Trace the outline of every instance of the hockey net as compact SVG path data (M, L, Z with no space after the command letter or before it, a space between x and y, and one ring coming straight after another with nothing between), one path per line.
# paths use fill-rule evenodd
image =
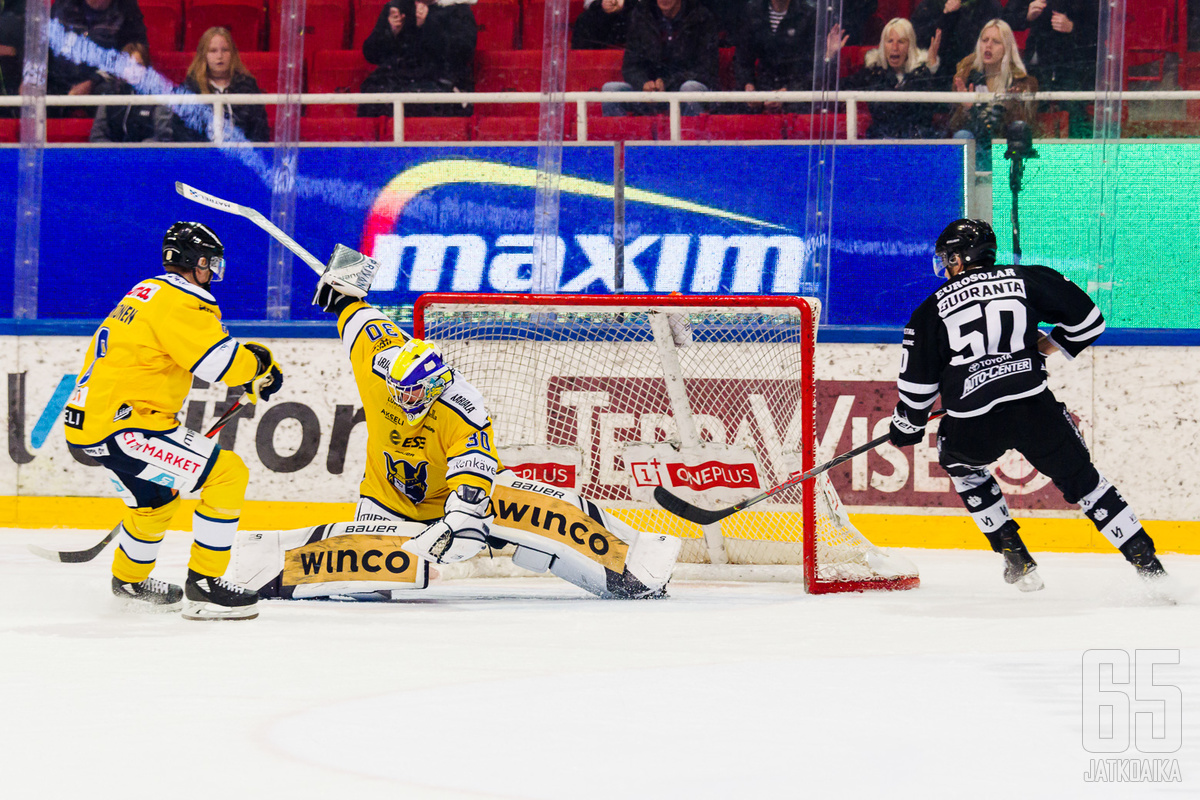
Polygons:
M414 307L414 334L439 345L447 362L482 393L493 420L497 446L504 465L524 477L573 490L602 506L637 529L672 534L684 541L677 578L802 580L810 593L913 588L920 582L913 564L873 546L851 523L826 476L805 482L712 525L701 527L666 512L653 501L653 488L659 484L693 504L716 509L740 501L813 467L816 429L813 361L818 304L814 299L771 296L638 296L426 294Z

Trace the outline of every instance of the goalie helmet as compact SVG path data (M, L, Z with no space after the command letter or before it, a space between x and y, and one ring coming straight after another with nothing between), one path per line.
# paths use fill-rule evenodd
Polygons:
M212 273L211 281L217 282L222 280L225 265L223 244L214 232L206 226L197 222L179 221L170 226L163 238L163 265L185 269L209 269Z
M419 339L410 339L399 352L389 371L387 383L392 402L399 406L406 416L409 424L414 425L424 418L430 407L453 381L453 372L446 366L438 349L432 344Z
M982 266L992 266L995 262L997 250L997 241L994 231L986 221L975 219L959 219L949 224L938 238L935 247L934 272L940 277L947 277L948 261L954 255L960 256L965 267Z

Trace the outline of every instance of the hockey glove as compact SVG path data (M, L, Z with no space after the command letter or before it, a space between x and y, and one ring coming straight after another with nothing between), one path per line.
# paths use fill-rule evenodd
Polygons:
M269 349L257 343L247 343L243 345L258 359L259 372L252 380L243 386L246 393L246 397L250 403L257 403L259 399L267 400L281 388L283 383L283 376Z
M904 417L897 410L893 414L889 430L889 442L897 447L905 447L915 445L925 440L926 431L924 426L915 426Z
M490 498L482 488L470 486L460 486L446 501L444 518L403 544L402 549L427 560L440 564L454 563L476 555L487 545L490 531L489 524L493 517Z
M380 266L378 262L338 243L324 272L319 279L313 303L328 312L338 314L348 305L358 299L365 297Z

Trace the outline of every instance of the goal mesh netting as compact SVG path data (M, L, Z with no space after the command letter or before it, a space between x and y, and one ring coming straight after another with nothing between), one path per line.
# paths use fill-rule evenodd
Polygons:
M413 312L416 336L438 343L447 362L482 393L491 415L503 465L528 478L567 488L598 503L637 529L673 534L683 540L681 562L713 566L693 571L681 566L676 575L744 579L804 579L811 592L913 587L918 580L912 565L873 546L846 518L831 484L822 477L783 491L716 524L702 527L663 511L652 499L658 484L691 503L710 508L723 507L758 494L813 466L815 430L815 382L813 371L817 301L799 298L754 296L731 297L435 294L420 297Z

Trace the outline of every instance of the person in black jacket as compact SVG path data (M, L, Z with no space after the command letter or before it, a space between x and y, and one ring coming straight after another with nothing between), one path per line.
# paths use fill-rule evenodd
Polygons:
M172 112L169 106L135 105L98 107L89 140L93 143L172 142ZM101 95L131 95L136 92L130 82L138 82L145 67L150 67L149 51L145 44L132 43L121 49L130 59L129 66L121 71L128 79L115 75L108 75L96 88L95 93Z
M624 81L604 83L603 91L671 91L702 92L718 87L719 55L716 21L711 12L696 0L648 0L636 8L631 17L622 68ZM604 103L604 115L621 115L635 110L641 113L661 113L659 109L641 107L633 110L629 104ZM685 115L696 115L702 112L699 103L684 103L682 111Z
M571 47L575 50L621 48L626 44L629 21L633 11L638 6L638 0L585 0L585 7L573 24Z
M940 71L941 61L939 56L942 32L935 33L928 51L918 49L913 25L905 18L893 18L884 26L879 46L866 54L863 68L848 77L842 85L845 89L875 91L948 91L950 83L949 70ZM872 123L866 133L866 138L922 138L926 139L943 138L933 120L938 105L926 103L873 103L868 104Z
M256 80L243 64L230 31L226 28L214 27L208 29L200 38L195 56L189 68L184 84L185 89L195 94L260 94L261 90ZM229 129L234 126L248 142L266 142L270 140L270 131L264 105L225 104L224 109L224 140L237 141L239 136ZM212 140L212 112L209 106L178 106L173 122L173 140L180 142L203 142Z
M1030 30L1023 55L1032 75L1036 77L1041 91L1091 90L1095 88L1099 10L1097 0L1009 0L1002 17L1015 31ZM1091 138L1091 121L1087 114L1088 103L1076 101L1062 104L1070 114L1070 138ZM1130 13L1136 13L1130 5Z
M465 2L448 2L444 5L435 5L417 0L390 0L381 10L374 29L363 43L362 50L367 61L378 66L362 83L361 92L415 93L428 92L457 92L473 90L473 60L477 29L473 15ZM463 104L410 104L405 107L405 116L431 116L470 115L470 107ZM392 104L363 104L359 109L359 116L392 116Z
M733 65L735 85L746 91L806 91L814 89L813 78L815 22L815 11L803 0L749 0L738 36ZM825 62L833 68L835 56L848 39L840 26L835 24L826 37ZM766 111L778 111L778 104L766 103Z
M1079 504L1096 527L1148 581L1166 577L1151 539L1119 491L1098 472L1068 410L1048 389L1045 358L1058 351L1073 360L1105 331L1104 317L1088 295L1058 272L1042 265L995 265L997 246L994 230L983 220L961 219L951 223L938 238L934 250L948 281L915 309L905 330L897 400L888 439L900 448L924 441L930 410L939 395L946 414L936 436L939 462L994 551L1005 558L1004 580L1024 591L1037 591L1045 586L989 466L1012 448L1022 453L1032 466L1050 478L1068 502ZM1037 330L1041 322L1055 326L1047 335Z
M18 93L21 78L24 42L25 14L25 0L0 0L0 95ZM0 117L10 113L13 109L0 109Z
M918 47L928 49L937 30L942 32L939 54L951 67L973 52L979 34L987 22L1002 15L1002 6L999 0L921 0L912 13L911 21L916 33Z
M131 43L147 44L147 34L143 17L136 0L57 0L51 7L51 19L56 20L68 31L98 46L116 51ZM51 52L47 70L46 93L54 95L90 95L103 78L97 69L78 58L72 59L72 53Z

